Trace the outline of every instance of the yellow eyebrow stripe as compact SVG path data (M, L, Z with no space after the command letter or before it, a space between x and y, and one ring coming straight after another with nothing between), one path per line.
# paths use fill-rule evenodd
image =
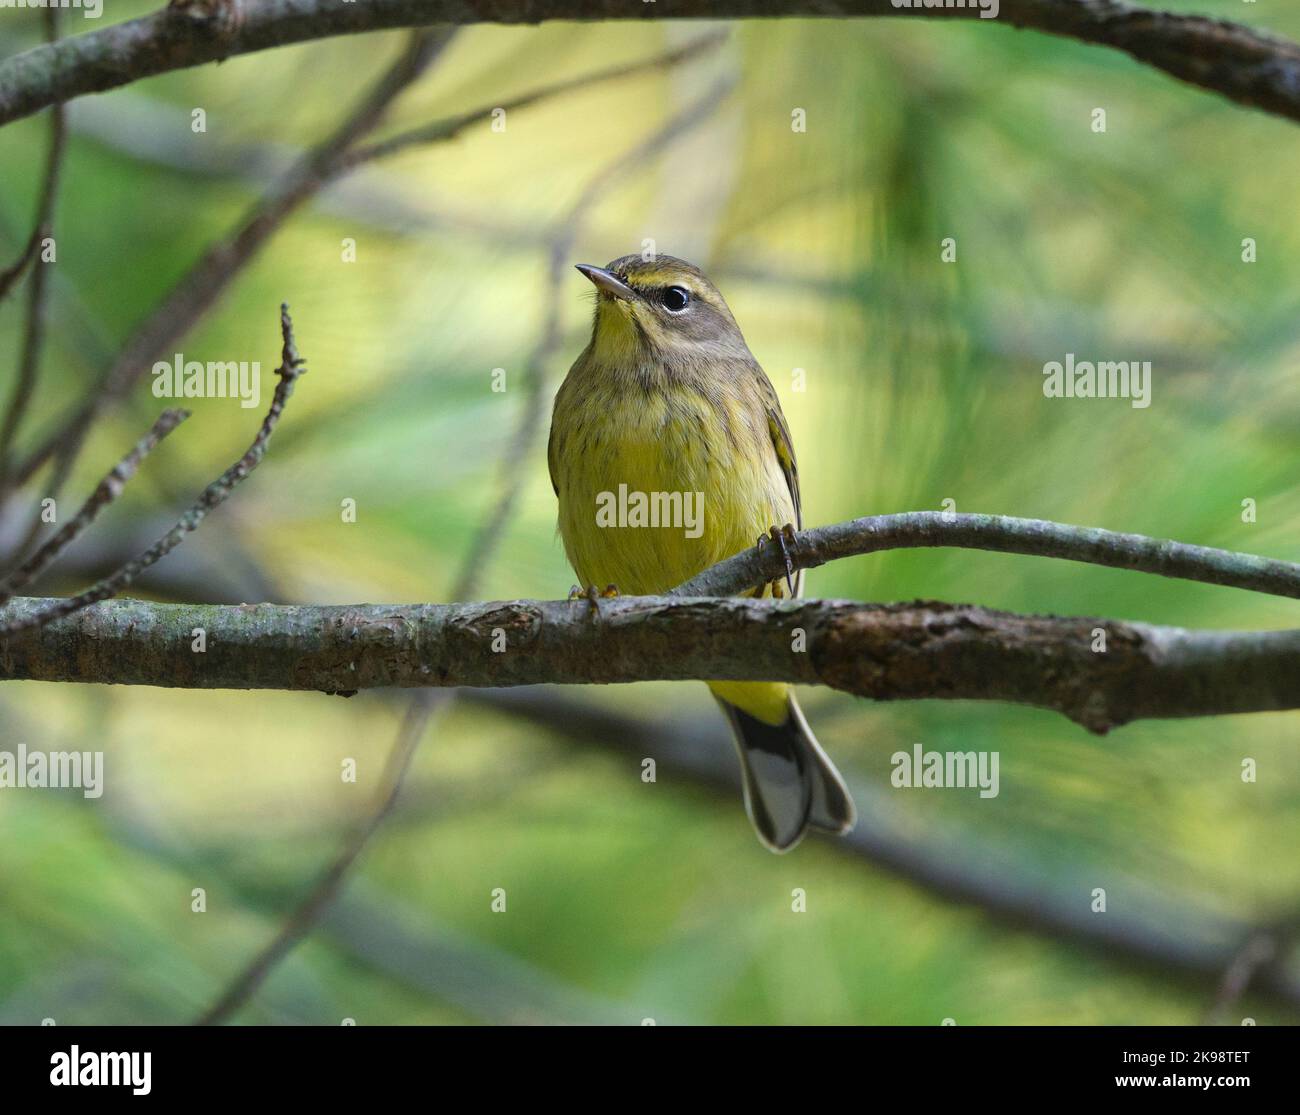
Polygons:
M670 285L674 283L689 286L689 277L679 269L666 265L656 266L651 263L628 270L626 280L632 284L650 286Z

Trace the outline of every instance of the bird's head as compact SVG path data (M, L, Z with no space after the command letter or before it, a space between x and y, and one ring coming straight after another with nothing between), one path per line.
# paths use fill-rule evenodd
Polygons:
M596 286L596 303L591 352L602 363L619 366L655 361L669 363L698 361L728 357L750 357L745 341L721 294L697 267L683 260L662 254L648 260L637 254L618 258L605 267L581 264L576 268Z

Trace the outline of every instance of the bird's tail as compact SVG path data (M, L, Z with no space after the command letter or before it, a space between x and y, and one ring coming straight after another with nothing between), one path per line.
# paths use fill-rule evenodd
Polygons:
M792 692L785 691L784 718L773 724L757 717L719 695L718 700L733 725L742 771L746 809L761 841L778 854L793 849L810 826L839 835L849 832L856 822L856 810L842 778L815 739Z

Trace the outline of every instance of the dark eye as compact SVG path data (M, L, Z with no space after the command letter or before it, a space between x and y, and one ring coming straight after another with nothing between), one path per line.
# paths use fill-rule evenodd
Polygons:
M663 303L666 309L675 313L683 311L690 302L690 293L686 288L679 286L670 286L663 293Z

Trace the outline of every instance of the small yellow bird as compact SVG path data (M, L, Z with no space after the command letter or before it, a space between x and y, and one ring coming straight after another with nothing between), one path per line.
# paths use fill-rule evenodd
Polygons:
M569 560L582 586L607 586L627 595L663 593L712 565L748 547L777 525L801 525L798 474L790 435L774 389L750 351L722 295L696 267L678 258L630 255L602 267L577 265L597 289L593 336L556 394L548 450L549 473L559 501L559 528ZM812 734L790 688L783 683L709 682L733 726L742 768L746 808L760 839L775 852L792 849L810 826L842 835L854 826L855 810L845 785ZM780 581L757 593L783 595ZM798 596L802 575L789 584Z

